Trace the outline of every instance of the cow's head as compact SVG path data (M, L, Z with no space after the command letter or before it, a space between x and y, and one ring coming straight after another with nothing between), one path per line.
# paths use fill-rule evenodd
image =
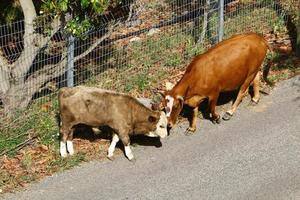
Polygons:
M156 109L164 110L165 111L168 123L168 128L172 128L175 124L180 113L183 107L184 101L184 97L179 95L175 95L172 91L174 91L172 89L174 86L175 85L169 82L166 82L166 90L165 92L159 91L158 92L163 98L160 102L160 103L155 105Z
M165 112L161 111L160 114L160 118L156 126L156 130L154 131L152 131L147 134L146 135L150 137L157 137L164 138L168 135L167 126L168 123L167 118Z
M163 95L164 98L163 99L161 103L161 105L164 109L166 113L166 115L168 122L168 127L171 128L174 126L181 111L183 107L184 102L184 98L181 96L175 96L171 95L169 91L166 91Z

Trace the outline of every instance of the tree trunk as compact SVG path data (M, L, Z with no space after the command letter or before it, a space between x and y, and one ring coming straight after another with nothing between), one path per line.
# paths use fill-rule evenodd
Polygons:
M30 101L31 97L29 99L29 97L24 90L23 84L18 84L14 85L11 85L7 92L5 94L3 99L2 100L4 107L5 114L6 113L10 115L13 114L16 110L17 109L21 109L25 107L24 105Z
M204 9L203 24L201 35L199 40L198 43L202 43L204 41L206 34L206 33L208 30L208 15L210 7L210 0L206 0L205 8Z
M0 85L0 97L4 107L5 112L10 115L17 109L21 109L26 107L29 103L32 97L38 90L37 86L41 87L47 79L45 78L44 82L40 81L43 83L31 82L35 79L25 79L27 73L34 61L41 48L45 46L52 36L58 29L59 25L59 19L57 18L53 20L52 26L58 26L55 28L53 28L53 32L49 37L44 37L34 31L34 21L36 17L36 11L34 6L32 0L20 0L20 4L22 8L24 16L24 33L23 40L24 48L18 59L13 63L10 64L7 60L4 55L0 54L0 76L1 80ZM37 89L33 91L27 86Z
M4 107L5 112L9 115L11 115L17 110L21 110L27 107L35 93L36 93L48 82L64 74L67 66L67 46L63 41L60 50L61 55L59 63L54 64L43 65L42 68L32 72L30 75L28 73L36 57L40 52L50 41L53 35L59 30L61 23L60 19L57 17L52 20L51 25L52 30L50 35L46 36L35 32L34 21L36 17L36 12L32 0L20 0L20 2L24 15L25 30L23 39L24 47L20 56L14 63L10 63L0 51L0 99ZM98 45L110 36L113 30L119 23L113 25L108 27L108 32L98 39L79 55L74 58L74 62L84 57L94 50Z

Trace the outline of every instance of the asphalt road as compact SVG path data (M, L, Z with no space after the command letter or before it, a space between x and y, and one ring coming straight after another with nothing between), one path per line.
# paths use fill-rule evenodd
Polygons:
M172 131L172 135L162 141L162 146L158 148L153 146L138 146L132 149L137 159L135 163L129 162L123 155L119 155L114 161L107 160L87 163L68 171L46 178L40 182L31 186L25 191L6 195L4 199L22 199L39 200L70 199L74 200L101 199L216 199L236 200L249 199L290 199L300 200L300 76L282 82L267 96L263 96L258 106L241 106L230 121L224 121L219 125L215 125L207 120L198 120L198 130L194 136L184 136L183 131L188 127L185 121ZM248 104L244 100L243 105Z

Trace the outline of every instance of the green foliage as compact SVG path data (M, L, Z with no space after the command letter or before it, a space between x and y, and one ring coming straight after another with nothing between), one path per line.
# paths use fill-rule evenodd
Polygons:
M1 1L0 6L0 11L1 9L0 16L0 23L10 23L17 20L21 19L23 17L22 10L21 10L19 5L15 2L7 1Z
M81 20L79 17L73 18L75 19L70 20L66 26L66 30L73 35L77 37L82 38L81 35L89 30L92 26L90 20L86 19Z
M76 12L77 13L80 11L85 12L85 14L88 14L88 12L92 12L96 14L103 14L103 13L108 7L111 1L107 0L72 0L74 1L66 0L43 0L43 4L40 10L44 13L65 13L67 12L72 13ZM113 1L113 3L117 3L120 1Z
M61 15L70 14L73 19L67 22L66 27L67 31L77 37L81 37L85 32L93 27L93 25L98 23L98 18L108 10L109 6L113 7L118 5L123 2L119 0L71 0L43 0L43 3L41 7L41 13L50 14Z

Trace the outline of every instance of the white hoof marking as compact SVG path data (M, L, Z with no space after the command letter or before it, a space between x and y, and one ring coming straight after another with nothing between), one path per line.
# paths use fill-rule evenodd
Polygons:
M66 157L67 157L66 143L61 141L60 144L60 153L61 157L65 158Z
M117 134L114 134L112 140L112 141L109 147L108 151L108 155L106 156L111 157L112 157L115 150L115 147L117 143L119 140L119 138Z
M129 160L133 160L134 158L134 157L131 150L130 146L128 145L129 146L125 146L125 153L127 157Z
M70 155L73 155L74 153L73 142L72 141L68 141L67 139L67 150Z

